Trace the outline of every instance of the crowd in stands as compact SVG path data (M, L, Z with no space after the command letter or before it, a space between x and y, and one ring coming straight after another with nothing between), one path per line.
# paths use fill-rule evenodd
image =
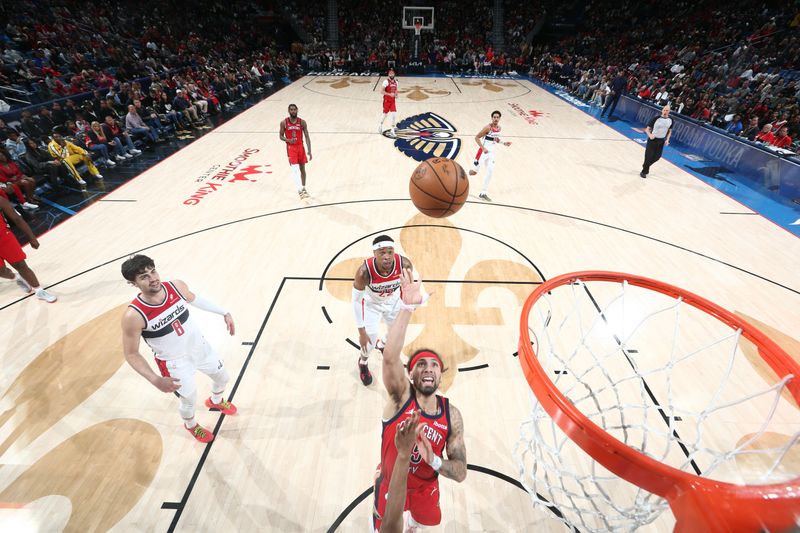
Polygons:
M331 49L326 41L327 0L291 0L280 8L293 14L312 41L283 52L277 48L274 2L239 2L234 9L220 0L122 1L87 5L76 0L53 3L30 0L8 0L0 9L7 22L0 37L0 83L25 99L50 102L36 109L25 109L13 126L0 121L0 194L15 199L27 210L36 205L28 176L49 181L54 187L69 182L85 187L85 179L102 179L101 168L126 162L148 146L208 126L207 117L284 78L298 76L302 70L384 70L409 64L415 33L401 26L403 0L338 0L339 48ZM577 97L612 110L621 92L659 104L670 104L673 111L755 141L792 149L800 138L800 15L792 6L767 6L755 0L745 0L732 10L723 0L676 0L666 12L657 0L619 0L615 3L589 2L575 31L562 39L530 48L531 30L549 13L566 12L574 3L506 2L504 10L505 49L496 53L492 42L493 14L491 1L438 0L434 31L423 31L419 61L442 70L495 74L525 71L568 89Z
M35 199L28 190L31 176L50 183L53 191L69 185L87 186L85 179L103 180L97 166L109 168L127 161L147 147L171 137L189 138L193 130L209 128L208 116L222 111L244 98L272 86L276 80L299 75L299 66L294 54L277 50L274 28L261 2L239 2L235 11L223 2L212 0L162 2L150 0L135 2L129 0L91 5L74 0L51 3L26 0L12 0L1 5L7 22L0 37L0 86L10 87L20 99L48 102L37 107L24 108L12 125L0 120L0 145L5 151L0 157L0 194L16 201L24 209L36 209Z
M754 141L795 150L800 133L800 14L791 7L766 7L764 3L748 0L729 10L729 4L716 0L699 3L678 0L666 13L659 3L622 0L613 5L593 6L587 10L587 20L581 31L555 44L543 45L534 50L531 72L544 80L563 85L580 98L604 107L615 94L614 85L621 86L623 92L660 105L669 103L673 111ZM626 20L626 32L617 31L621 20Z

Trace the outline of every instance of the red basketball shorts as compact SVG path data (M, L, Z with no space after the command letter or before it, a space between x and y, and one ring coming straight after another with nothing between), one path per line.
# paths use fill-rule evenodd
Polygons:
M305 164L308 162L306 153L303 144L298 144L293 145L287 144L287 153L290 165L297 164Z
M0 268L4 267L6 262L12 264L17 263L26 259L26 255L20 245L13 233L7 228L0 228Z
M439 502L439 484L438 478L407 489L406 500L404 510L410 511L412 518L422 526L435 526L441 522L441 512ZM373 512L373 522L374 530L379 532L387 503L387 493L390 481L381 477L376 481L376 491L375 506Z
M384 95L383 106L383 113L396 112L396 98Z

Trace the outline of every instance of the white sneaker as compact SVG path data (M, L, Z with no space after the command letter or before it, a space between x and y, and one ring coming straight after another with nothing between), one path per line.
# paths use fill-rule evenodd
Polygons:
M130 150L131 153L135 155L138 155L142 153L141 150L134 148Z
M79 178L78 177L77 182L81 187L85 187L86 186L86 182L81 178Z
M48 303L52 303L58 300L54 294L47 292L44 288L40 288L35 290L36 297Z
M30 285L17 273L15 275L15 281L18 287L27 293L31 293L32 289Z
M21 206L23 209L28 210L34 210L39 208L39 206L35 204L28 202L24 202Z
M116 163L113 161L109 159L106 161L107 166L112 168L116 166Z
M104 178L102 174L98 174L94 176L97 180L103 180Z
M119 162L125 161L126 159L126 157L118 154L118 155L115 156L115 160Z
M129 153L128 153L123 156L124 159L131 159L135 156L133 154Z

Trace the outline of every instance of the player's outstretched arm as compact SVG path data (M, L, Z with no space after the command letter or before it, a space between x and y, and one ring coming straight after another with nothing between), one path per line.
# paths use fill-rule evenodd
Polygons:
M401 274L401 291L403 307L398 314L388 333L383 355L383 381L388 393L396 403L401 403L404 394L408 391L409 383L404 370L400 355L405 339L406 332L414 306L423 302L421 291L421 280L414 281L411 269L402 269Z
M397 451L397 456L387 492L387 503L381 525L381 533L401 533L403 529L403 514L407 492L407 478L411 455L416 442L421 436L424 425L419 425L419 410L413 412L410 418L400 423L395 436L395 444Z
M230 312L213 302L192 292L188 287L186 283L180 280L174 280L172 283L181 295L192 305L202 310L223 316L230 335L234 335L235 331L235 326Z
M311 161L312 157L311 150L311 146L310 135L307 124L305 120L301 119L302 127L307 147L307 152L308 160Z
M142 317L135 310L128 308L123 316L122 321L123 344L124 356L129 365L138 373L163 392L168 393L176 391L180 388L180 380L170 377L164 377L157 375L139 352L139 338L145 325Z
M13 224L23 232L28 239L33 249L39 249L39 243L35 235L32 231L30 227L14 208L9 201L4 198L0 197L0 210L7 220Z
M362 353L365 353L369 342L369 338L365 328L363 305L364 294L369 278L366 265L362 263L355 274L352 293L352 303L355 321L359 334L359 343Z

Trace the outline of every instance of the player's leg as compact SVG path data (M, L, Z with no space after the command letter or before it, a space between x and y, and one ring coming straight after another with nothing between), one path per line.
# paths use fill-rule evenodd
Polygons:
M469 175L473 176L476 175L481 163L481 160L485 153L482 148L479 148L474 158L472 163L472 167L469 171Z
M26 257L24 252L13 234L10 231L0 232L0 259L7 261L18 274L13 277L19 287L26 292L30 292L34 291L38 298L47 302L52 303L56 301L57 297L40 286L39 281L35 274L25 261Z
M377 342L379 330L379 325L382 313L379 306L373 304L367 300L364 301L364 326L369 339L366 349L361 349L358 363L360 379L365 386L371 385L373 378L368 366L368 359L370 354L375 347Z
M196 363L197 369L207 375L212 381L211 392L211 396L205 400L205 405L210 409L218 410L227 415L233 415L237 413L237 407L232 403L224 399L224 394L226 387L231 379L222 359L216 351L204 340L202 345L196 355L197 359Z
M396 135L396 98L393 98L390 104L390 109L391 131L392 135Z
M306 171L305 167L308 162L307 154L306 154L304 146L301 145L299 149L298 161L301 177L301 192L303 197L307 197L310 195L306 189Z
M382 114L382 116L381 120L379 124L378 131L379 134L383 132L383 125L388 113L385 109Z
M19 287L25 292L28 293L32 292L32 289L30 285L25 279L21 277L19 273L16 273L6 266L4 262L0 257L0 277L10 280L14 280Z
M156 363L163 377L173 377L179 380L180 388L175 392L179 399L179 413L185 429L198 441L204 443L212 441L214 437L213 433L196 422L195 418L196 404L196 380L195 375L196 367L189 357L180 358L166 361L156 358Z
M483 183L483 188L478 197L486 201L492 201L488 196L488 188L491 181L495 165L495 161L492 153L487 153L485 156L485 162L486 170Z

